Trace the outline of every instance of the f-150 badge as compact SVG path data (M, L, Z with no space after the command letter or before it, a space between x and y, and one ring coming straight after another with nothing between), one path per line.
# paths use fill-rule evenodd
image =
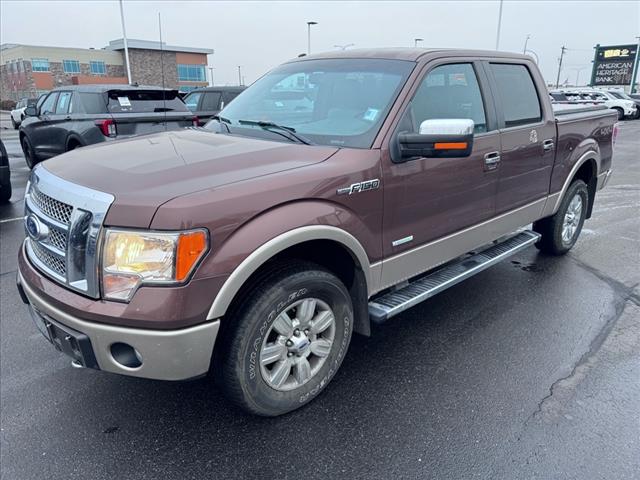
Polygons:
M530 135L529 139L530 143L537 143L538 139L537 132L536 130L532 130L530 133Z
M369 180L352 184L348 187L341 188L336 191L340 195L344 194L351 195L357 193L378 189L380 185L380 179L372 179L374 180Z

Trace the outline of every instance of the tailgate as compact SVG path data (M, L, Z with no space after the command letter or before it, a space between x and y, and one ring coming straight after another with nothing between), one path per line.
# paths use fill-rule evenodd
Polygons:
M118 136L128 136L159 132L166 130L174 130L194 125L194 117L180 98L177 90L149 88L134 88L113 89L106 92L107 107L115 123Z
M117 113L111 116L115 122L118 136L128 136L159 132L167 130L175 130L194 125L194 116L190 113L186 113L166 112L166 115L162 113L134 114L136 113Z

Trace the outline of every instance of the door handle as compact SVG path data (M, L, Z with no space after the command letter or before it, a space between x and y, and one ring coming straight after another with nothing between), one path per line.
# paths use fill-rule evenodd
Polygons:
M543 141L543 148L545 152L548 151L552 150L554 147L554 142L552 139L548 139Z
M499 163L501 160L500 152L494 151L496 152L492 152L485 154L484 159L485 166L485 170L493 170L497 168Z

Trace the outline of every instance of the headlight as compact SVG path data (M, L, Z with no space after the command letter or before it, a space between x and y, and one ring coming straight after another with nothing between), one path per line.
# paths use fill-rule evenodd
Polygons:
M208 236L206 230L195 230L180 232L167 232L106 230L102 261L102 285L104 297L108 299L128 301L139 286L149 284L178 284L187 280L197 263L208 249Z

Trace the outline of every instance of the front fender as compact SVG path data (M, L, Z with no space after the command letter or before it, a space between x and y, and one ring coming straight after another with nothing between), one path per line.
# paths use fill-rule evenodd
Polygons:
M364 273L368 293L373 291L379 282L379 269L376 264L373 269L366 250L367 243L375 241L359 218L347 210L330 202L316 201L305 201L282 205L260 215L242 226L231 235L210 255L199 269L198 274L204 276L231 273L213 302L207 318L210 319L222 317L237 293L250 276L275 255L295 245L312 240L330 240L343 245L350 253Z

